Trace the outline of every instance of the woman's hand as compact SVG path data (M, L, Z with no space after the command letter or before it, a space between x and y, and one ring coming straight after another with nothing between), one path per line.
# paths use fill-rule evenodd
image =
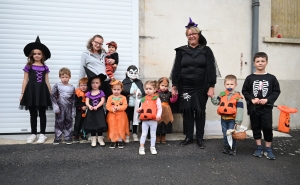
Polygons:
M213 97L214 95L214 87L209 87L208 92L207 93L208 97Z
M176 86L172 86L172 95L174 95L178 94L178 90L177 90Z
M23 92L20 97L19 101L21 101L23 96Z

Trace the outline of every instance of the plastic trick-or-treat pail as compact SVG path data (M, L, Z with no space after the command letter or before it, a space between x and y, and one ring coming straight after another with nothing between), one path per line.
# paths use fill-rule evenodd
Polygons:
M298 111L298 109L289 107L288 106L278 105L277 107L280 111L280 113L278 125L278 131L282 132L287 133L290 131L290 114L293 113L297 113Z

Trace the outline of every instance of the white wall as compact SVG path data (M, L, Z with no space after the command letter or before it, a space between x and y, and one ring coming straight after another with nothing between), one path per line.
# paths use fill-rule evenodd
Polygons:
M223 82L224 77L228 74L235 74L238 78L238 85L237 89L240 91L245 77L251 73L251 56L252 0L238 0L214 0L210 1L200 0L188 0L184 1L178 0L167 1L155 0L144 0L140 2L140 61L141 77L143 80L152 79L157 79L163 76L169 77L175 55L174 48L187 44L187 40L185 36L185 26L188 22L190 16L198 25L213 51L219 66L222 76L217 83L215 93L218 93L224 89ZM259 47L260 51L265 51L269 56L269 62L267 71L277 76L282 89L282 94L276 103L288 105L294 107L300 107L299 100L296 95L300 80L296 73L298 73L300 56L299 45L264 44L261 38L270 35L271 15L271 0L265 0L260 2L260 24ZM219 116L216 113L216 107L211 104L209 99L207 106L207 120L218 120ZM299 114L291 115L291 128L300 128ZM176 115L174 125L174 131L182 131L182 121L180 117ZM279 114L276 113L280 111L274 110L274 127L276 127ZM244 124L249 126L249 119L246 114L246 109L245 114ZM284 87L289 87L293 93L292 93Z

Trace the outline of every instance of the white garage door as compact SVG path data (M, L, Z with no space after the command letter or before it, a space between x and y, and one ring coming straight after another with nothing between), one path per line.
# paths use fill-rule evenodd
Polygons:
M37 35L39 35L42 43L46 44L51 51L52 57L46 63L50 69L49 75L51 86L59 81L58 74L58 70L63 67L68 67L72 73L71 84L77 86L80 63L80 59L82 52L86 50L86 46L87 40L97 33L104 37L104 43L111 41L116 41L118 45L119 61L119 66L115 75L117 79L124 79L126 69L130 64L138 65L138 23L139 19L138 14L138 0L73 0L0 0L0 85L1 89L0 98L0 133L30 133L30 125L29 112L24 110L18 110L23 76L22 70L26 63L26 58L23 53L23 48L27 43L35 41ZM47 111L47 125L46 132L54 132L54 115L53 111Z

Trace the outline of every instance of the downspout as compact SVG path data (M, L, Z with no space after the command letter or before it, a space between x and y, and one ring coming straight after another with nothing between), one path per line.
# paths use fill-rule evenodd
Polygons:
M252 0L252 49L251 47L252 54L251 58L253 62L253 56L258 52L258 44L259 26L259 7L260 5L259 0ZM252 61L251 63L251 72L254 73L255 71L255 69L254 66Z

